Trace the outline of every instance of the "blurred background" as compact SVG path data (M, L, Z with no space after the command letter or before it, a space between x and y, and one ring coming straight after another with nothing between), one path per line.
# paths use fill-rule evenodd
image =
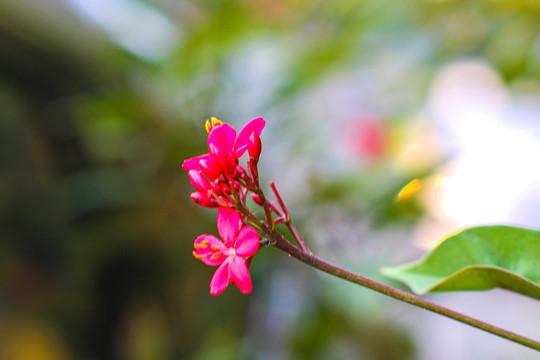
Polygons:
M0 360L116 359L425 359L540 359L534 351L321 274L271 248L260 251L250 267L255 290L245 297L233 285L217 298L209 295L208 285L214 270L191 256L193 240L201 233L216 234L215 210L199 208L188 199L192 190L181 164L184 159L206 152L204 121L214 115L238 128L259 115L267 119L260 167L262 184L275 181L310 247L316 254L341 266L395 286L401 286L380 275L379 268L415 260L445 235L470 225L500 222L540 228L540 2L521 0L467 1L452 0L368 1L233 0L0 0ZM488 292L427 295L431 300L539 340L540 304L523 296L496 290Z

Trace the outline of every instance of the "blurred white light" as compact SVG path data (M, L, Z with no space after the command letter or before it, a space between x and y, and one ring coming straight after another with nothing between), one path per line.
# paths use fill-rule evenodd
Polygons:
M163 15L148 5L136 0L65 0L75 11L99 27L115 42L137 56L146 60L154 62L166 58L178 40L179 36L178 29Z
M446 140L450 142L458 151L462 151L466 148L475 148L482 143L493 127L498 124L508 103L508 95L496 73L485 63L472 60L463 60L452 64L441 71L434 80L430 93L428 106L440 131L446 136Z
M459 61L442 70L434 82L428 106L438 128L452 147L451 162L442 168L440 174L444 180L432 188L426 196L427 204L438 225L436 232L433 223L423 223L419 230L420 237L419 242L424 243L438 239L460 227L482 224L507 223L540 228L540 192L540 169L537 165L540 157L540 135L524 122L515 122L519 108L516 102L512 100L496 74L487 64L477 61ZM429 234L430 239L420 234Z

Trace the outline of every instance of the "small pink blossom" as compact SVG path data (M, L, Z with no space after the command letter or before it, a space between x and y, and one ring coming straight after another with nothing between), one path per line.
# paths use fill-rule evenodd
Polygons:
M245 258L251 257L257 252L259 245L259 236L256 230L248 226L244 226L239 214L234 210L226 208L218 208L217 225L218 231L223 241L212 235L202 235L197 238L194 243L194 250L193 255L208 265L214 266L220 265L213 277L210 284L210 295L219 295L231 283L235 283L242 293L246 294L252 292L252 284Z
M248 150L248 146L252 147L257 144L251 144L259 136L265 126L265 120L262 118L254 118L239 131L238 137L235 129L227 123L221 123L218 119L213 119L211 127L207 125L208 137L208 153L188 159L183 162L182 168L189 171L194 170L201 171L211 181L215 180L221 174L232 176L238 163L238 159Z

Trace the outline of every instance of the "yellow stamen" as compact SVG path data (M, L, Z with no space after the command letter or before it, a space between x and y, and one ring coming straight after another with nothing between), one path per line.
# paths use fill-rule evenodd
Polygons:
M194 243L194 248L197 249L205 249L209 247L209 242L208 240L204 240L199 243Z
M204 255L197 254L196 251L193 251L192 253L195 258L200 260L206 256L206 254Z
M212 127L216 127L215 126L223 124L224 123L220 120L214 117L211 117L212 125Z
M222 124L223 122L220 120L214 117L212 117L208 120L206 120L205 127L205 128L208 134L211 130L215 127Z
M218 250L214 252L210 258L211 260L215 260L219 258L221 255L221 250L218 249Z

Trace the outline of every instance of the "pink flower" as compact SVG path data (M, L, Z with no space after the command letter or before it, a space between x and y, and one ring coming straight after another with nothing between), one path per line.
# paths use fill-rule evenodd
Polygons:
M390 128L387 120L372 116L366 116L352 120L355 122L347 127L345 136L346 138L346 144L350 150L371 165L383 160L389 149L390 143Z
M196 170L200 171L212 181L216 179L221 174L232 175L234 172L238 163L238 159L250 148L257 148L257 144L252 144L252 142L257 141L265 125L265 120L262 118L255 118L243 127L237 137L236 130L227 123L222 123L216 119L212 119L212 127L207 125L208 137L208 154L197 156L184 161L182 167L185 170Z
M259 245L259 236L255 229L248 226L244 226L239 214L234 210L226 208L218 208L217 225L218 231L223 241L211 235L202 235L197 238L194 243L195 250L193 255L208 265L213 266L220 265L213 277L210 284L210 295L219 295L231 283L235 283L243 294L251 293L252 285L246 262L245 257L251 257L257 252Z

